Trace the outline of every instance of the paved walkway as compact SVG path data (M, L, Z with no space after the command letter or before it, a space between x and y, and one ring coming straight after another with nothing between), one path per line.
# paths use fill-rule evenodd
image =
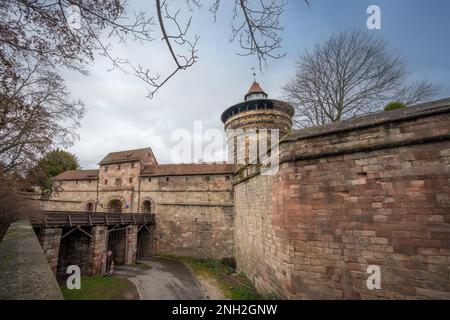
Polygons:
M182 263L175 260L160 258L151 258L139 262L146 265L134 266L125 266L115 267L115 274L126 277L135 283L139 289L141 296L143 300L199 300L204 299L202 292L188 268Z

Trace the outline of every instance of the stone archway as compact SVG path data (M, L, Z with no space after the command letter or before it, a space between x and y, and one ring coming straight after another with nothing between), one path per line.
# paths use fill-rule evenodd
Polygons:
M153 206L151 201L149 200L145 200L142 204L142 212L145 213L152 213L152 208Z
M139 208L139 212L148 214L156 212L155 211L155 205L154 201L150 198L149 197L145 197L140 204Z
M109 201L107 205L107 212L114 213L122 213L123 203L121 200L117 199L113 199Z
M92 201L90 201L86 203L85 210L87 212L94 212L95 210L95 203Z

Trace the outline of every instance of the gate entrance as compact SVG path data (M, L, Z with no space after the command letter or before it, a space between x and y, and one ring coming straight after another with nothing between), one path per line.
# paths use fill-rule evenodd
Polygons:
M108 258L114 262L114 265L122 265L126 264L127 240L126 242L127 236L127 227L116 227L108 230L108 243L107 250L112 252L112 256Z
M69 265L76 265L80 267L82 275L88 275L90 266L91 242L92 235L91 234L91 228L86 227L84 228L63 228L59 248L57 268L57 278L61 279L62 278L67 277L66 270Z
M153 238L154 234L153 229L146 226L141 226L138 231L137 240L137 258L139 259L149 257L152 255L153 251L154 243Z
M122 211L122 205L123 207L122 201L116 199L114 200L109 201L108 206L107 205L108 212L113 213L121 213Z

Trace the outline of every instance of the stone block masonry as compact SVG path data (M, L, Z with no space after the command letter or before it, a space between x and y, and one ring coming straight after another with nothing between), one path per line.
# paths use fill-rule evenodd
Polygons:
M281 143L281 166L277 175L269 178L254 174L255 168L247 167L235 175L235 248L238 268L250 277L261 292L274 294L291 299L450 299L450 99L404 109L372 115L325 126L295 132ZM366 285L367 269L372 264L381 268L381 290L369 290Z
M137 244L138 226L127 226L126 239L126 244L125 263L126 265L135 263L136 262L137 254Z
M156 252L160 254L167 254L183 256L190 256L202 258L209 257L213 257L218 259L233 257L233 224L234 212L232 206L218 205L171 204L160 205L157 217L156 242Z
M106 257L108 236L107 227L105 226L97 226L92 228L92 234L93 238L91 239L90 252L90 258L91 258L89 274L91 275L104 274L106 266Z
M281 228L275 226L273 222L276 218L272 211L272 190L273 180L272 176L267 176L259 175L237 184L235 188L235 206L236 216L234 222L234 251L237 264L237 270L245 272L247 276L261 292L274 294L278 296L283 296L283 286L281 280L287 273L287 267L282 263L286 256L287 252L285 247L287 242L282 240L283 234Z
M61 237L62 228L48 228L46 229L40 229L37 235L43 251L46 257L51 269L55 275L57 271L59 250Z
M154 246L156 254L165 254L206 258L211 257L218 259L233 257L233 221L234 217L233 198L233 190L231 184L231 173L224 174L211 174L150 177L141 181L141 200L151 199L155 206L154 210L156 222Z

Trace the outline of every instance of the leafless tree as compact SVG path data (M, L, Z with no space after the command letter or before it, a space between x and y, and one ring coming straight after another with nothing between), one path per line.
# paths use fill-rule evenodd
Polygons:
M22 64L15 64L7 69L3 63L0 76L0 175L9 174L16 172L23 174L34 165L38 159L56 145L61 146L70 145L77 136L75 131L84 112L83 104L79 101L71 99L68 91L63 81L49 61L45 60L35 61L29 57L29 59L21 59Z
M19 176L12 174L10 175L0 175L0 243L10 223L15 220L20 219L39 218L40 214L38 211L38 201L30 201L30 194L23 192L23 179Z
M156 11L156 19L143 11L134 11L129 8L125 0L105 0L101 1L81 0L0 0L0 49L13 54L11 58L18 52L25 52L40 59L45 58L55 65L60 65L86 73L96 54L104 56L111 62L112 68L131 74L145 81L149 86L149 98L153 96L162 86L178 72L189 68L198 61L197 51L198 35L189 36L193 10L201 8L205 0L188 0L182 1L154 0ZM281 30L280 17L286 6L288 0L234 0L234 11L232 33L232 40L238 41L242 49L241 55L255 55L261 67L268 57L276 59L285 56L281 52ZM125 57L114 56L112 40L120 42L134 41L145 43L153 40L154 25L159 25L163 40L174 63L174 68L164 75L154 72L150 66L135 65ZM221 0L210 0L209 9L215 17L220 7Z
M421 81L407 85L408 72L403 61L398 57L394 57L387 52L385 41L369 33L353 31L340 33L333 36L323 44L317 46L311 51L307 51L299 56L297 63L297 70L295 75L283 89L285 98L293 104L296 109L295 126L300 127L323 124L353 117L382 109L386 103L396 100L408 104L412 104L428 99L436 93L437 89L433 84L427 81Z

